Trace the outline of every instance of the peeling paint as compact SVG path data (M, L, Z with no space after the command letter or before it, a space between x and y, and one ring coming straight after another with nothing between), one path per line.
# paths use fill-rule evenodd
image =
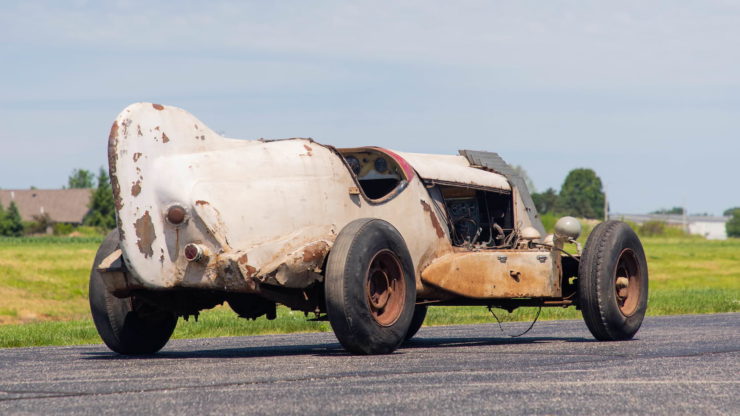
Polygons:
M168 143L170 140L168 136L163 131L162 136L162 143Z
M438 238L442 238L446 235L444 231L436 216L432 210L429 204L423 200L420 201L424 211L429 215L432 224L435 230L436 234Z
M302 258L304 263L313 263L319 261L323 261L323 259L330 249L329 244L324 241L319 241L304 248Z
M135 197L139 195L141 191L141 181L139 180L137 180L133 185L131 189L131 195Z
M303 146L305 150L306 148L307 153L305 154L301 154L301 156L309 156L309 157L313 156L313 149L311 146L304 144Z
M141 152L137 152L133 154L133 160L134 162L138 162L139 158L143 155L142 154Z
M132 120L130 119L126 119L121 122L122 126L123 126L122 133L125 139L126 138L128 134L128 127L132 124Z
M245 266L247 273L246 277L253 277L256 272L256 268L250 265L247 265Z
M143 254L145 258L153 257L153 250L152 246L153 242L156 238L155 230L150 216L149 211L145 211L144 215L138 219L134 224L136 235L138 239L137 244L139 251Z
M137 134L140 138L141 137L143 136L140 125L137 125Z
M120 185L117 174L117 151L119 136L119 126L117 121L114 121L109 134L108 151L109 173L113 195L114 195L114 203L117 210L119 211L123 208L123 203L120 190ZM120 224L119 225L119 229L121 229Z

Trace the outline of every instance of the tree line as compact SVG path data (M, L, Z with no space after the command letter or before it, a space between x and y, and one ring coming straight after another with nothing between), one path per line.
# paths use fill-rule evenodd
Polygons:
M542 192L536 192L532 182L523 168L515 166L515 170L526 182L537 210L542 215L550 214L556 216L568 215L582 218L595 219L602 219L606 216L604 210L609 208L605 202L605 194L602 188L602 182L594 170L586 168L579 168L570 171L562 185L560 191L550 188ZM724 211L723 215L731 217L726 224L726 232L729 237L740 237L740 207L734 207ZM684 207L673 207L669 209L661 209L651 212L651 214L685 215Z
M531 193L534 204L540 214L550 214L558 216L567 215L581 218L596 219L603 219L605 215L605 195L601 180L594 170L587 168L578 168L570 171L562 185L559 192L551 187L540 193L536 192ZM524 177L530 189L534 188L523 169L519 167L515 169Z

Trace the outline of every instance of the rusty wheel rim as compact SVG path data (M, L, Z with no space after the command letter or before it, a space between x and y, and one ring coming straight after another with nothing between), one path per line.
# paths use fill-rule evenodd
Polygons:
M366 298L373 319L382 326L389 326L395 323L400 316L405 304L405 293L404 274L397 256L390 250L385 249L376 253L370 262L366 275Z
M630 249L624 249L620 254L616 267L614 280L615 290L615 297L620 310L623 315L628 317L635 313L638 306L643 279L635 253Z

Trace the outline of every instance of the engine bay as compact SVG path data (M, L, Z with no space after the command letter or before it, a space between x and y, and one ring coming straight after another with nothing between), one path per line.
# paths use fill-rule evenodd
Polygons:
M448 224L452 238L453 245L483 248L509 248L515 246L515 229L512 198L510 193L496 192L467 188L448 186L439 186L439 190L443 199L447 214Z

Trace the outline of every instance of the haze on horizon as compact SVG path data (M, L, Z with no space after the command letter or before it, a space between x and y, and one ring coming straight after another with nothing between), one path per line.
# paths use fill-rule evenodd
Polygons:
M0 3L0 188L60 188L75 167L96 171L105 164L108 128L117 114L131 102L150 101L184 108L224 135L241 139L307 137L341 147L373 145L421 153L455 153L461 148L497 151L510 163L524 166L538 190L559 189L568 171L580 167L593 168L605 183L613 212L638 213L684 205L690 213L720 214L729 207L740 206L738 162L740 146L740 3L728 1L583 2L569 1L363 1L275 2L218 0L207 2L110 1L10 1Z

